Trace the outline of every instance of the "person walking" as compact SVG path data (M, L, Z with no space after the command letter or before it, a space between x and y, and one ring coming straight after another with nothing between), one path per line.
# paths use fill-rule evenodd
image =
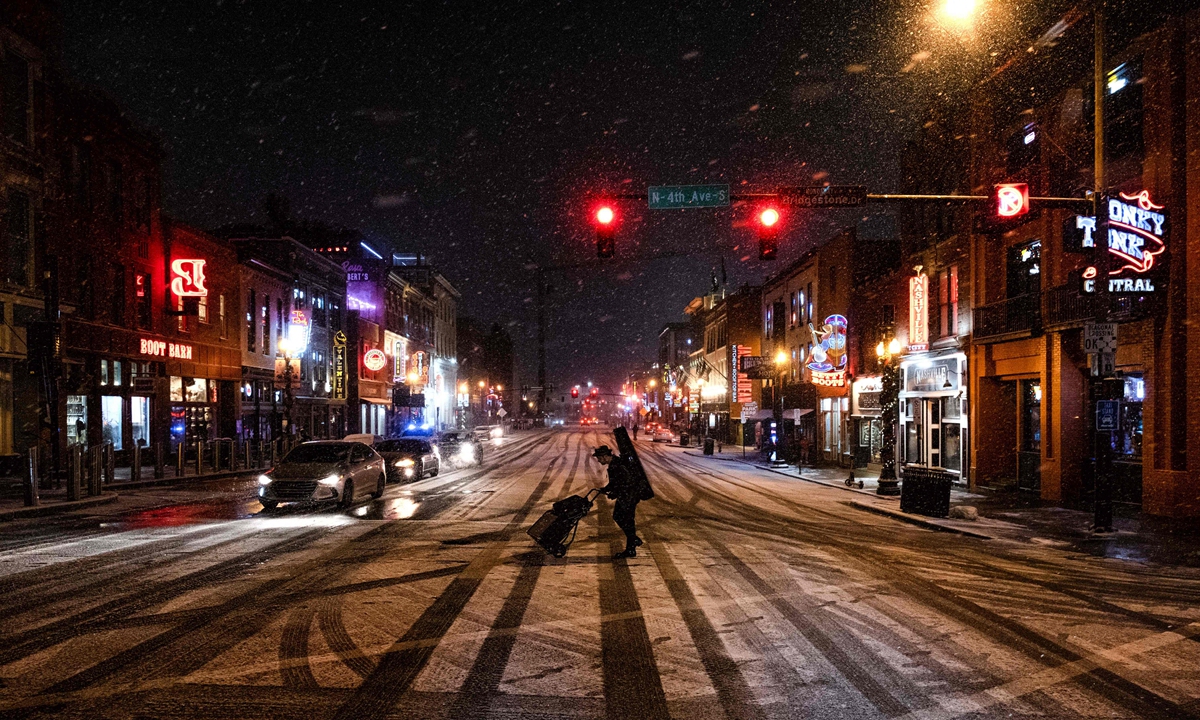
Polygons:
M636 534L636 511L638 502L646 495L647 488L643 488L644 483L630 468L625 459L615 455L606 444L595 449L593 455L602 465L607 467L609 483L599 491L614 501L613 519L626 536L626 549L614 555L614 559L636 557L636 548L644 543Z
M636 442L638 436L639 430L639 424L635 422L632 429L633 438Z

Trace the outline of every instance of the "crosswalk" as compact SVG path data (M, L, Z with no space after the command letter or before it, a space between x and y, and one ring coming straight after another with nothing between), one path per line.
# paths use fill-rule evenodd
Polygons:
M913 717L1195 717L1200 696L1200 575L1076 557L1052 548L1017 547L937 534L847 509L837 491L640 443L658 497L639 508L639 526L647 542L636 559L612 561L623 541L605 500L582 522L568 556L552 559L531 543L523 530L554 500L604 483L589 450L605 440L596 430L522 435L486 465L391 489L366 512L277 515L105 535L105 546L88 536L0 553L0 703L3 717L654 718Z

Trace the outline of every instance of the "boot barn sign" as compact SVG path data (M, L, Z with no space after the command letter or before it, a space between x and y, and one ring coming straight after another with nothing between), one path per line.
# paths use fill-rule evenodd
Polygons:
M1161 272L1166 245L1167 215L1164 206L1153 203L1147 190L1134 194L1119 193L1117 197L1105 197L1105 217L1107 247L1110 255L1107 282L1107 291L1114 294L1131 295L1151 295L1160 292L1164 279ZM1090 254L1095 264L1086 267L1082 274L1082 289L1084 293L1096 293L1102 262L1096 256L1097 217L1075 216L1067 219L1064 235L1064 246L1067 251Z

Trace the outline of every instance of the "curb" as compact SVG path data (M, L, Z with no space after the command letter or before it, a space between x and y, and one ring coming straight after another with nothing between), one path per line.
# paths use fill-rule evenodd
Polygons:
M996 539L992 536L956 527L940 524L920 516L880 507L859 501L852 500L844 503L849 506L858 509L892 518L904 522L936 531L953 533L984 540Z
M75 501L67 501L45 505L20 508L8 511L0 511L0 522L28 518L39 517L64 513L83 508L87 508L116 502L120 497L115 493L104 493L104 494Z
M236 471L190 476L155 478L109 483L104 487L116 489L139 489L144 487L196 483L231 479L263 472L265 469L250 469Z
M751 461L732 458L699 455L685 450L684 453L695 457L713 457L718 460L729 462L737 462L790 478L808 482L836 489L848 491L866 495L873 498L881 497L890 498L898 500L898 496L880 496L876 493L868 490L845 486L844 483L830 482L802 475L793 475L768 466L760 465Z

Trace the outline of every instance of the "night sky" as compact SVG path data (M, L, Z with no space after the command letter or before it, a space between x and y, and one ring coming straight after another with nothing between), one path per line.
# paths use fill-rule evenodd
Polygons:
M261 200L271 191L288 197L296 216L360 229L385 248L425 252L463 294L463 314L508 325L518 346L521 382L534 381L536 333L532 265L595 263L588 195L604 189L642 193L649 184L723 182L749 190L789 184L866 184L874 191L896 190L898 152L932 93L959 80L953 62L987 43L953 36L931 24L926 3L918 2L502 2L238 2L234 0L64 0L66 61L73 77L108 92L137 122L162 138L167 149L164 202L168 213L205 228L265 220ZM677 320L688 301L707 290L723 256L730 287L756 282L847 224L873 236L893 233L893 223L877 208L789 218L779 260L760 264L747 208L649 213L642 201L621 206L617 258L604 264L554 270L548 365L553 382L613 381L635 361L655 359L660 325ZM684 258L646 259L660 253L691 253Z

